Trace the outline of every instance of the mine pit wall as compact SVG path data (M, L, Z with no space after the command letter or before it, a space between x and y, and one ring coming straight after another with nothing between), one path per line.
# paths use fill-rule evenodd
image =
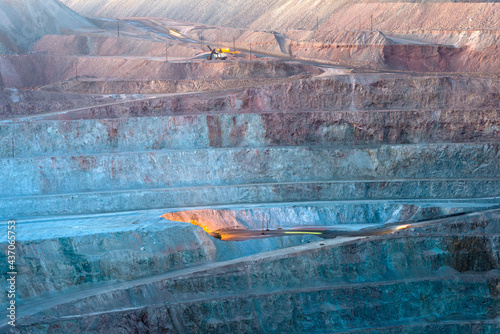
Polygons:
M475 276L466 276L462 278L448 277L429 281L380 284L373 286L358 286L338 288L318 288L275 293L228 296L221 301L207 300L186 302L164 303L157 297L158 303L149 307L122 309L117 309L112 312L105 311L80 317L68 317L63 319L33 320L27 324L18 325L19 330L34 333L53 333L86 332L90 326L103 333L123 333L122 328L132 329L138 332L144 331L159 332L208 332L217 333L240 332L264 332L277 333L287 330L292 333L323 331L326 327L331 330L344 330L348 333L374 333L380 327L383 331L388 324L389 333L399 333L411 330L411 333L429 333L438 330L448 333L469 333L477 331L481 333L496 334L500 328L496 320L482 320L489 314L487 309L494 309L497 305L497 299L490 295L483 296L497 281L491 279L477 280ZM396 309L393 296L404 298L405 302ZM463 305L469 305L470 300L478 301L468 308L474 316L463 311ZM454 313L459 316L474 320L460 321L453 318L447 312ZM452 299L457 290L461 292L459 296ZM416 324L414 317L424 320ZM424 319L437 319L430 323ZM357 331L350 331L354 328L364 328ZM401 325L402 321L412 325ZM449 303L444 310L443 303ZM427 300L419 300L419 296ZM278 312L275 305L279 305ZM408 291L414 292L408 295Z
M157 216L150 219L158 220L157 226L144 228L137 227L132 230L125 230L107 233L100 233L93 228L95 233L90 232L91 226L85 235L71 235L71 230L64 236L54 238L46 235L56 224L38 223L29 227L20 226L19 230L25 235L35 236L31 239L21 236L17 243L16 253L18 257L18 274L16 297L20 300L36 296L47 296L51 293L62 292L73 287L88 287L110 282L134 279L200 264L215 261L216 249L211 237L199 229L187 224L167 224ZM78 230L78 224L84 223L86 219L69 221L68 224ZM2 295L1 303L7 303L6 296ZM1 249L7 250L7 243L2 243ZM98 225L99 219L93 220Z
M27 89L7 88L0 92L0 119L9 118L18 115L25 115L78 108L87 107L94 105L115 102L117 101L108 96L70 93L62 93L42 91Z
M28 158L32 157L89 156L113 152L153 152L166 149L185 150L217 148L251 148L285 146L333 147L338 148L368 145L397 144L466 143L497 142L500 137L500 110L479 110L472 112L465 110L437 110L363 111L348 111L274 112L177 116L134 117L114 119L53 120L4 123L0 124L0 158Z
M434 180L451 181L459 179L463 182L482 180L500 181L500 144L438 144L426 145L419 144L410 146L385 146L377 148L349 148L343 149L292 147L196 150L143 153L108 153L104 155L34 158L0 159L0 170L9 171L10 178L0 184L0 193L5 194L9 197L113 191L241 185L284 183L316 183L336 181L385 181L390 183L394 180ZM492 196L499 195L497 190Z
M395 37L396 38L415 40L433 45L445 45L454 46L460 48L469 46L471 50L490 52L496 52L500 47L500 31L496 29L483 29L461 30L433 30L418 29L414 30L394 30L389 33L390 34L389 38Z
M368 45L331 44L300 42L291 44L292 55L299 58L328 60L351 66L357 66L375 69L384 69L419 72L447 72L470 73L499 73L500 57L496 52L475 50L468 46L460 47L441 45L401 44Z
M455 202L468 201L470 209L484 207L484 197L499 196L498 83L488 80L451 77L401 77L394 79L378 76L348 76L234 91L226 96L217 92L89 109L44 120L0 124L3 143L15 150L1 149L0 164L17 175L23 175L24 188L15 187L12 180L1 180L0 212L6 219L33 216L82 214L190 206L264 203L278 206L286 202L315 201L348 201L329 211L305 209L294 214L302 217L307 210L330 223L345 221L400 219L461 212L458 207L423 208L415 201ZM92 322L113 333L117 314L137 327L136 316L146 316L152 332L168 323L178 330L257 329L278 323L307 331L317 328L304 322L293 322L296 314L314 318L323 316L318 305L326 300L333 305L344 304L343 295L357 296L353 304L330 311L320 323L336 321L352 309L360 310L358 320L371 326L400 325L399 319L411 320L416 316L412 305L422 305L422 316L448 320L467 301L480 300L471 307L475 319L491 319L498 307L498 296L489 293L498 283L498 232L480 224L477 231L444 229L418 238L377 239L364 244L353 243L336 251L318 250L293 260L256 261L208 273L198 278L177 279L172 300L169 282L152 283L135 289L93 297L77 305L93 314L57 322L58 329L80 331ZM111 233L58 236L44 234L45 225L20 242L19 252L26 261L19 290L22 299L67 291L75 287L91 287L125 277L131 279L314 241L311 236L228 244L210 237L200 228L187 224L179 229L182 239L168 228L142 229L139 221L136 229ZM222 318L223 303L243 312L226 316L233 327L222 328L222 324L190 322L185 313L196 314L195 318L213 316ZM285 304L292 300L303 309L289 308L279 318L254 321L256 314L266 313L267 305ZM408 296L408 290L422 293L409 296L403 313L394 315L393 295ZM392 298L382 303L382 314L393 316L379 318L380 309L365 308L371 295L374 303L389 290ZM284 209L270 209L278 220L292 222L295 216ZM257 211L249 215L245 226L258 226L264 211ZM431 291L439 297L426 309L420 296ZM289 279L305 273L326 285L320 288L304 279ZM406 203L390 205L360 204L356 201L397 201ZM47 324L25 327L27 331L50 330L50 319ZM298 154L302 161L287 165L283 162ZM458 302L449 298L458 289L464 292ZM348 280L356 280L358 286L336 287ZM478 270L479 274L457 275L456 271ZM228 291L228 298L206 301L211 298L220 298L220 290ZM345 178L348 169L356 171L356 178ZM245 179L236 178L236 168L245 172ZM152 300L168 305L159 307L149 306ZM63 305L56 310L64 315L69 306ZM337 209L348 213L343 217L334 216ZM347 319L338 328L350 329ZM79 226L78 217L67 226ZM320 267L308 267L319 258ZM210 170L202 162L220 167ZM312 165L306 173L304 160ZM103 114L111 118L93 120ZM498 217L488 216L489 221L498 221ZM130 310L116 310L130 304ZM311 295L322 302L311 301ZM444 310L442 303L452 305Z
M497 298L486 293L499 281L494 279L484 279L480 281L474 276L466 276L462 278L448 277L425 281L414 281L364 286L317 288L269 293L229 296L220 301L208 300L159 304L141 308L117 309L111 313L105 311L80 317L70 317L53 321L41 320L28 325L20 325L21 330L27 330L31 333L44 333L54 331L62 333L84 331L91 326L105 333L120 333L123 327L139 331L150 330L154 332L212 332L216 333L239 332L266 332L277 333L287 330L293 333L321 331L326 328L332 330L348 330L358 327L383 327L390 324L403 331L417 327L416 333L429 333L437 329L446 332L455 330L459 333L469 333L471 328L493 334L498 332L500 328L495 320L482 320L490 315L489 310L496 308L498 304ZM418 325L400 326L401 322L410 323L416 318L423 319L439 319L431 325L422 320L422 332ZM447 312L466 318L478 319L477 323L470 320L456 323L454 317ZM396 308L394 301L395 296L403 298L406 302ZM469 305L471 299L477 302L468 307L470 313L464 311L463 305ZM461 292L458 297L451 297L457 290ZM447 307L443 309L443 303L448 303ZM419 300L420 296L428 301ZM275 309L279 304L279 312ZM414 292L408 295L408 291Z
M195 220L213 230L225 227L240 227L261 229L263 220L269 219L269 228L309 225L321 225L381 223L392 221L405 221L426 210L432 209L434 215L444 215L488 208L478 203L466 208L460 205L421 203L410 204L400 203L322 203L324 204L269 207L237 210L199 210L167 213L162 219L159 212L140 215L120 215L33 221L18 225L19 238L17 251L19 262L18 299L23 299L64 290L74 287L89 287L116 280L129 280L216 261L224 261L276 249L295 246L319 240L310 236L297 236L238 242L223 242L211 237L202 228L190 224L189 220ZM7 243L3 241L1 247L6 249ZM1 302L5 302L3 295Z
M87 78L80 80L74 80L57 83L38 88L43 91L64 92L74 92L86 94L158 94L175 93L192 92L213 91L229 89L234 89L240 87L247 87L265 85L304 78L308 75L306 74L282 78L227 79L223 80L212 79L206 80L110 80L106 81Z
M278 78L296 75L305 71L305 65L298 63L289 63L278 61L262 61L257 62L243 61L210 62L201 60L197 62L167 62L160 60L113 58L91 58L33 54L13 56L5 55L0 56L0 68L5 87L15 88L44 86L67 80L75 80L78 72L78 77L85 77L106 79L139 80L202 80L208 78L215 78L219 80L235 78Z
M384 54L382 45L356 45L334 44L313 43L303 42L299 43L291 43L290 46L291 57L308 60L322 60L329 61L340 64L344 66L361 67L371 69L390 69L389 64L384 63Z
M205 61L186 63L180 63L141 59L107 58L102 59L45 55L33 55L7 56L0 56L0 69L5 87L17 88L46 86L68 80L75 80L78 67L78 76L85 78L97 78L109 80L117 80L115 90L120 89L128 79L144 85L149 81L153 84L158 80L206 80L206 78L229 79L284 78L302 73L319 74L316 68L298 63L277 61L241 61L211 62ZM358 66L370 66L373 61L391 69L422 72L431 71L498 73L499 58L493 53L467 50L467 52L441 47L387 45L375 53L365 46L356 46L359 50L346 49L342 47L333 49L340 53L334 57L347 62L351 60L342 58L341 54L359 55L370 60L352 59L358 62ZM113 90L113 82L109 81L107 90ZM99 87L87 87L97 93ZM311 58L315 56L306 53L302 57ZM80 85L80 89L84 89L85 79ZM326 53L328 48L320 52ZM309 48L309 53L315 48ZM147 91L147 85L142 90Z
M499 196L500 183L499 179L454 179L446 180L388 180L312 182L279 183L220 186L174 188L89 192L35 196L4 197L0 202L0 211L4 219L59 215L75 215L166 208L250 204L267 204L276 205L286 202L323 201L395 200L415 200L424 199L440 201L445 200L458 200L491 198Z
M323 330L326 323L330 330L394 326L406 321L427 323L431 318L434 328L448 328L450 321L485 321L486 329L498 315L500 303L497 286L500 282L498 245L500 241L498 235L500 223L497 209L480 214L446 219L439 224L417 229L418 236L401 232L395 236L356 240L333 246L312 245L285 253L268 253L198 271L194 273L102 293L78 300L79 316L57 321L57 329L80 331L91 323L100 330L113 332L112 324L119 319L120 324L127 323L133 328L155 330L232 332L236 329L258 331L263 329L300 331ZM58 316L71 316L74 303L68 303L38 314L26 321L23 328L33 330L51 330L54 310ZM396 307L394 297L405 301ZM224 318L224 322L210 321ZM276 304L282 311L276 312Z
M470 201L469 208L484 206L484 197L500 196L498 131L499 87L496 81L448 76L402 76L391 78L378 74L343 76L239 90L228 93L207 93L98 107L59 115L49 115L33 122L21 121L1 123L1 169L19 177L24 187L16 186L14 180L2 179L0 205L2 219L58 215L72 215L137 210L202 206L254 204L280 205L286 202L325 201L347 201L348 204L334 205L350 213L346 217L330 218L330 222L365 219L402 219L404 212L426 218L433 209L407 210L396 205L383 207L367 204L365 209L356 209L356 201L405 201L409 205L419 200L460 202ZM311 241L304 237L227 244L210 237L198 227L187 225L183 230L192 242L182 249L167 228L151 231L114 232L113 237L119 241L113 245L105 235L62 237L36 235L22 243L19 252L28 260L20 290L23 298L61 291L76 286L93 286L125 276L131 279L187 266L228 259L225 254L243 256ZM106 260L101 256L104 249L116 251ZM149 241L158 242L156 246L140 250ZM256 226L260 218L251 218L247 226ZM436 209L438 213L454 213L453 209ZM66 280L79 271L83 272L74 280ZM57 271L46 266L57 261ZM173 245L163 250L156 248L163 244ZM129 247L125 257L121 256L124 247ZM46 259L33 252L48 254ZM78 219L67 224L78 226Z
M63 35L44 35L33 47L33 52L45 53L54 55L83 56L104 56L102 57L117 56L165 57L165 43L161 42L155 42L134 38L107 36ZM190 47L179 44L169 45L168 54L171 58L174 57L190 58L200 52L199 46L194 47ZM123 22L121 22L122 28L123 30Z
M452 30L471 30L482 29L496 31L499 27L500 18L498 1L449 1L435 0L427 1L362 1L358 4L350 4L334 12L320 27L318 36L327 35L333 29L352 30L369 30L373 21L373 28L386 32L404 30L436 31L440 34Z
M489 203L485 202L460 202L445 204L434 201L428 202L424 201L404 202L397 203L357 202L318 203L309 205L297 204L290 206L260 207L248 209L200 209L168 212L161 216L170 221L183 222L192 224L206 228L206 232L217 231L225 229L254 229L258 230L264 228L274 229L286 227L309 226L329 226L334 227L339 224L376 224L411 221L422 221L450 215L468 212L481 211L496 205L494 200Z
M458 48L445 46L398 45L387 45L383 47L383 55L384 63L389 69L398 70L424 72L460 72L495 73L500 74L499 70L500 66L500 55L493 52L486 52L473 50L469 47Z
M499 83L491 80L444 76L399 76L392 79L379 74L327 78L232 91L227 94L209 93L126 103L86 109L59 115L48 115L35 122L13 122L0 125L2 145L0 165L23 181L7 179L2 181L2 214L9 218L53 214L78 214L220 204L377 199L432 199L489 197L498 195L498 110L500 102ZM49 120L67 118L76 120Z
M48 115L40 119L48 120L52 119L59 120L84 119L95 118L99 119L137 117L148 117L164 115L201 115L221 113L239 114L244 113L256 113L276 111L297 112L313 111L406 110L473 110L496 109L500 108L500 82L495 80L448 75L427 75L419 76L407 74L353 74L333 77L294 81L253 88L235 89L221 93L217 92L195 93L181 96L143 100L134 102L85 109L68 113Z

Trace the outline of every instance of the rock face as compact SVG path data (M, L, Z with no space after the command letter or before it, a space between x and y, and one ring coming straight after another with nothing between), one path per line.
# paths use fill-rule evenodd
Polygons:
M53 220L37 219L18 228L20 245L18 252L20 273L17 294L21 300L40 295L67 291L79 287L89 288L122 280L129 280L156 275L192 266L234 259L276 249L291 247L318 240L308 236L299 236L239 242L223 242L211 237L203 230L188 223L192 221L213 231L226 227L260 229L263 221L269 220L269 228L311 225L335 226L341 224L349 224L355 226L362 224L427 218L489 208L495 202L479 203L469 202L470 208L438 202L431 204L419 200L407 205L405 201L382 205L368 201L355 203L337 203L284 205L254 209L228 210L197 210L181 212L168 212L160 217L165 211L131 214L115 214L111 216L88 217L76 220L69 218Z
M20 0L16 1L2 0L0 4L0 54L22 53L30 50L32 45L42 37L47 34L59 34L65 30L72 30L86 28L96 28L93 24L73 11L57 0L49 0L41 2L34 0Z
M226 62L202 60L198 38L205 34L208 45L225 29L163 19L122 19L122 37L115 36L116 20L92 19L102 29L89 34L74 32L67 36L47 35L36 44L37 54L1 56L0 65L0 221L16 220L16 328L8 326L6 317L0 318L0 332L27 333L182 333L321 332L354 333L496 333L500 331L500 90L497 56L497 4L431 3L355 3L343 1L308 1L226 2L158 1L66 1L88 14L136 15L145 10L168 11L168 16L232 26L239 22L253 29L229 29L222 39L256 42L263 37L262 51L286 57L272 60L262 53L231 55ZM258 230L248 241L233 241L216 234L229 230ZM0 270L8 273L8 233L0 234ZM420 18L435 19L444 23L440 30L414 29ZM485 32L464 30L472 12L479 23L494 25ZM405 31L395 31L394 11L415 14L405 22ZM357 231L341 238L315 232L327 229ZM331 61L367 62L366 68L332 66ZM367 28L371 9L382 30ZM10 301L6 294L0 294L0 307L6 309ZM267 239L265 228L285 236ZM319 58L325 63L307 62L299 58ZM369 234L360 234L389 226L394 228ZM58 12L49 5L40 14ZM172 43L171 60L163 58ZM459 30L441 30L459 24ZM338 19L340 30L331 29ZM296 234L307 226L309 233Z
M151 331L158 332L227 332L242 331L297 332L325 330L367 332L381 332L406 331L421 333L431 330L466 332L472 329L494 334L500 327L495 319L499 314L498 285L500 281L498 254L499 210L491 210L483 213L445 219L436 225L387 237L333 240L297 247L292 251L279 250L230 261L188 269L144 279L83 291L56 306L51 298L45 301L46 307L52 304L52 308L27 318L19 330L40 333L48 332L87 331L114 333ZM73 315L75 306L78 310L78 316Z
M9 195L0 203L4 218L37 215L43 212L53 214L81 214L188 206L321 200L378 199L454 199L498 196L499 155L498 138L498 86L496 82L444 76L397 77L385 78L378 75L354 75L331 78L298 81L261 88L242 89L229 94L208 93L81 109L59 115L65 120L51 120L55 115L42 116L36 123L20 121L1 125L4 141L2 168L16 177L2 182L2 192ZM472 111L453 111L462 105Z
M494 333L498 328L498 215L499 163L498 85L494 80L446 75L350 74L282 82L264 86L150 99L41 115L34 120L23 116L0 125L3 140L1 165L11 178L2 179L1 211L4 219L20 219L18 252L20 260L19 298L28 306L20 312L20 332L89 332L113 332L282 331L373 331L412 330L417 333L435 329L462 332L472 328ZM417 221L480 210L486 212L439 221L431 227L380 237L318 241L313 235L238 242L216 240L204 231L228 227L259 228L264 221L270 221L270 228L306 225L375 224L397 221ZM147 209L156 211L116 214L120 212ZM178 209L197 206L210 207L191 211ZM65 214L85 216L54 218ZM294 68L293 63L274 68Z

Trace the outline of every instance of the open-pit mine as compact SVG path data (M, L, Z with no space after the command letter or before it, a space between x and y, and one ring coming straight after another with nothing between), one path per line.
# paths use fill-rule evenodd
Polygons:
M0 333L347 333L351 334L400 333L500 333L500 4L498 0L374 1L323 0L217 1L81 0L0 0L0 267L2 271Z

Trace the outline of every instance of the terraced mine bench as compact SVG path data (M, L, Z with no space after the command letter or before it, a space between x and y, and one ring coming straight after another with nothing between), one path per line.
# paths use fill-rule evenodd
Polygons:
M0 122L0 162L2 170L0 208L1 220L16 219L20 235L18 240L20 317L19 329L31 332L92 330L113 333L125 328L151 332L242 331L333 331L372 332L372 328L393 332L404 328L415 331L476 329L492 333L498 330L498 266L500 182L500 91L498 82L447 75L370 74L323 77L257 87L150 99L12 119ZM310 236L231 242L217 240L190 221L213 228L237 223L244 227L259 228L266 219L272 228L308 225L377 224L394 221L421 220L476 211L483 213L448 218L433 225L379 237L323 240ZM160 217L170 212L170 221ZM280 304L280 312L270 311Z

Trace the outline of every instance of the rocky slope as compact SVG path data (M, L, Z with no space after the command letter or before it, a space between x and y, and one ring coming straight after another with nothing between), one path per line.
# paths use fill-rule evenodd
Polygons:
M226 227L235 227L260 229L264 220L269 219L269 228L315 225L335 227L340 224L349 225L354 228L395 221L424 220L432 217L487 209L494 206L495 202L466 201L453 203L417 201L396 201L382 205L372 201L346 202L287 204L275 206L225 210L209 209L167 213L163 210L131 213L116 213L112 215L100 215L77 218L37 218L19 226L19 269L22 274L19 279L18 299L25 300L44 294L54 295L81 288L89 288L118 281L137 279L193 266L238 258L262 252L305 244L319 239L305 235L235 242L223 242L208 235L205 231L214 231ZM0 302L5 302L5 296L1 297Z
M204 62L200 61L184 62L165 62L164 57L102 57L63 57L48 55L23 55L21 56L5 56L0 58L0 69L5 87L14 88L34 87L49 85L48 90L53 90L73 92L92 93L92 86L85 90L85 81L91 85L106 85L110 86L107 93L129 93L133 94L142 93L139 89L141 82L157 83L160 87L162 82L177 82L181 86L183 81L194 88L190 91L197 91L196 84L202 85L203 81L218 83L224 80L238 80L242 81L256 79L275 79L292 77L304 73L306 66L298 63L290 64L275 61L253 62ZM113 88L113 82L137 82L137 87L133 86L127 90L125 83L123 88L117 87ZM166 84L163 93L175 91ZM69 85L73 87L68 89L64 85ZM321 73L315 69L312 73ZM144 84L146 90L149 84Z
M299 57L304 59L330 61L348 65L372 68L425 72L465 72L498 73L500 58L497 51L500 5L496 3L383 3L357 3L336 1L326 2L278 2L262 3L249 9L252 14L237 22L248 29L236 29L230 13L224 17L217 16L226 11L241 10L247 3L233 2L228 6L221 4L184 2L170 11L162 9L161 16L223 26L219 27L194 24L176 26L184 33L197 40L201 38L216 43L222 43L228 46L233 44L239 48L281 56ZM149 3L137 11L143 10L147 7L153 10L159 6L173 6L172 3ZM159 18L154 24L167 27L177 23ZM106 6L117 6L117 2L110 1L98 8L103 11ZM80 10L88 9L86 3L73 3ZM205 14L217 8L217 14L206 18ZM176 12L177 8L190 8L182 13ZM136 15L128 11L126 15ZM405 18L401 24L401 17Z
M2 219L18 219L19 289L20 308L17 332L84 333L235 331L354 331L360 333L402 331L482 331L493 334L498 328L498 213L499 181L499 84L497 80L467 76L354 73L318 77L224 91L159 97L41 115L26 115L0 123L2 171L0 205ZM214 239L201 227L179 221L195 221L206 227L234 226L257 227L265 219L271 219L270 228L303 225L369 224L420 219L481 210L485 212L438 221L435 225L378 237L317 241L313 235L235 242ZM207 69L232 72L229 68L213 62ZM298 68L277 62L273 69ZM244 63L242 68L249 72L256 68ZM6 236L0 243L5 251Z
M66 31L86 28L84 29L96 28L93 24L73 11L57 0L49 0L41 2L34 0L20 0L16 1L2 0L0 3L0 54L23 53L31 50L32 45L42 37L47 34L59 34Z
M447 76L421 76L364 74L304 80L258 88L236 89L232 92L195 94L114 104L39 117L37 122L27 124L22 119L2 126L6 143L3 163L6 169L22 178L22 182L4 180L2 190L11 195L1 202L3 215L37 215L42 212L80 214L178 206L319 200L414 198L452 198L497 196L498 155L498 82L489 80ZM386 145L379 149L375 147L355 148L359 144ZM367 110L378 122L365 120ZM38 144L33 146L31 138L35 133ZM410 188L415 184L422 184L419 189ZM435 191L439 184L442 192ZM30 130L36 124L37 131Z
M375 29L413 29L424 28L422 22L433 29L465 29L470 27L498 28L498 3L463 3L457 2L435 3L435 1L426 1L422 3L413 3L409 1L398 1L369 3L354 1L338 0L318 1L312 0L296 1L282 0L260 1L256 3L245 1L220 1L210 0L201 2L197 1L158 1L104 0L90 2L82 0L62 0L70 7L85 15L110 17L149 16L167 17L178 20L196 22L220 26L243 27L278 30L287 29L314 29L319 22L324 30L334 30L369 29L372 15ZM403 21L397 20L396 17L406 17Z
M131 333L136 332L209 332L259 331L276 332L333 331L341 333L389 333L402 331L416 333L439 331L462 333L477 331L494 334L500 328L497 319L499 315L499 266L498 257L499 209L458 217L445 219L417 230L371 238L342 238L262 253L232 260L183 269L160 275L78 291L62 299L52 295L40 302L27 302L22 321L15 331L32 333L59 332Z
M33 50L37 52L59 55L98 56L108 57L112 56L145 57L152 57L165 58L165 43L123 37L96 35L66 35L62 36L56 35L45 35L34 45ZM198 46L197 48L175 44L169 46L168 55L171 60L178 58L187 58L195 56L203 51Z
M325 17L336 8L343 5L348 1L342 0L324 1L320 2L311 0L297 1L280 0L262 1L255 3L240 0L236 1L217 1L211 0L202 2L196 1L181 1L177 0L168 2L162 1L117 1L111 0L95 1L63 0L67 5L85 15L107 17L141 17L148 16L167 17L179 20L204 23L214 25L223 26L271 28L270 25L289 24L297 26L305 25L312 28L316 23L316 16L311 14L313 10ZM304 13L309 13L309 17L304 17ZM263 20L267 22L262 25Z

